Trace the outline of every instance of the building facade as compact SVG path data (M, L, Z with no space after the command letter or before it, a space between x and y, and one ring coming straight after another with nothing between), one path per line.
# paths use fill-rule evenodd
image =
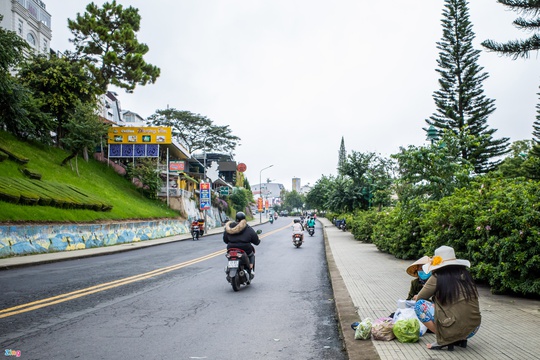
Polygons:
M297 192L300 193L301 187L301 179L299 178L292 178L292 190Z
M0 3L0 13L3 17L0 27L8 30L13 31L27 42L36 54L44 55L48 57L50 53L50 45L52 36L51 25L51 15L47 12L45 2L38 0L2 0Z

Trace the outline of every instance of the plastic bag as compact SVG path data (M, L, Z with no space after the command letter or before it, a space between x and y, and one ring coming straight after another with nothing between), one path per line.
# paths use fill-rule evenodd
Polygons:
M364 320L360 322L355 331L355 340L367 340L371 338L372 322L373 321L369 318L365 318Z
M419 336L423 336L426 332L427 331L427 327L419 320L414 309L412 308L406 308L404 309L398 309L395 313L393 318L393 322L395 323L400 320L411 319L415 319L418 321L419 325Z
M408 308L414 308L416 301L412 300L407 300L399 299L397 302L397 308L403 309Z
M392 318L387 317L385 318L380 318L375 321L372 326L372 336L374 340L378 340L387 341L394 340L395 336L393 332L393 322Z
M393 332L399 342L404 343L413 343L419 341L420 325L417 319L402 319L404 320L399 320L395 322L393 328Z

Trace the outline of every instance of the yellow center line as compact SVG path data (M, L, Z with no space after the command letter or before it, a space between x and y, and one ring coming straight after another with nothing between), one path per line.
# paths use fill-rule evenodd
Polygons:
M3 318L31 311L79 298L92 294L107 290L154 277L192 265L215 257L224 254L227 250L220 250L213 253L181 263L158 269L148 272L101 284L59 295L12 307L0 310L0 318ZM286 226L272 231L264 235L260 236L261 239L286 228Z

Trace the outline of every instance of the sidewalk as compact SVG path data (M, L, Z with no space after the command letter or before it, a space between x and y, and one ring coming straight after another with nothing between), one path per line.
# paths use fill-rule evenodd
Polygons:
M379 252L374 245L354 240L350 233L339 230L327 219L319 218L320 225L324 228L327 257L339 322L349 360L393 359L398 360L415 359L483 359L487 360L512 359L540 359L540 301L504 296L491 295L488 288L479 287L482 322L480 330L470 341L467 349L457 348L454 352L428 350L425 345L435 341L435 334L427 334L414 344L403 344L395 340L388 342L354 340L354 333L349 324L367 317L375 320L380 317L385 317L396 310L396 300L405 298L408 294L411 277L405 273L405 268L413 262L397 259L391 255ZM0 259L0 269L24 266L131 250L171 242L192 239L188 234L164 238L108 247ZM222 233L223 227L208 230L209 234ZM260 224L258 219L248 223L253 226Z
M407 297L411 278L404 270L414 261L400 260L391 255L379 252L375 246L354 240L350 233L339 230L326 219L319 219L324 227L328 259L340 321L347 351L351 360L362 359L484 359L488 360L501 359L540 359L540 301L523 299L515 297L492 295L487 287L479 287L482 322L480 329L476 335L470 339L467 349L456 347L454 352L428 350L425 345L436 340L434 334L425 334L418 343L404 345L396 340L387 342L354 340L354 332L349 325L353 322L368 317L374 320L381 317L386 317L397 309L396 301Z

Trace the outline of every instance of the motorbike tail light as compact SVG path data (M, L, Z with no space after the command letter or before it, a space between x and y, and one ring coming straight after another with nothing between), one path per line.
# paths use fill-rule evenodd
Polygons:
M227 254L229 258L232 257L238 257L238 253L236 251L232 251Z

